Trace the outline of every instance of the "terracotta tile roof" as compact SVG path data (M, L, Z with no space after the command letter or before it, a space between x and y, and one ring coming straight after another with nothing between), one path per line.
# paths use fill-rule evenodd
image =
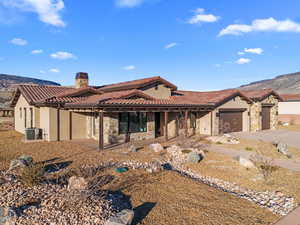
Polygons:
M54 96L59 98L64 97L73 97L80 96L87 93L96 94L100 94L105 93L92 87L84 87L82 88L77 88L79 89L74 88L58 94Z
M29 104L34 104L41 101L41 100L49 98L53 96L58 95L67 91L74 90L74 88L58 86L48 86L30 85L18 85L17 89L14 96L11 104L13 108L15 105L17 100L21 93Z
M253 100L257 100L260 101L273 94L274 95L280 100L282 100L282 97L276 92L272 89L265 89L261 90L245 91L240 91L249 98Z
M214 91L206 92L186 91L178 91L174 92L175 94L172 98L179 102L187 102L195 104L214 104L216 105L230 98L238 95L242 97L248 101L251 102L251 101L248 97L244 96L241 92L235 89L228 89L230 90Z
M131 81L123 82L107 85L105 85L99 88L99 90L106 91L127 90L130 89L138 89L146 86L147 85L152 84L156 82L161 82L172 89L173 90L177 90L177 86L160 77L161 76L156 76L154 77L153 77L141 79Z
M281 95L281 96L284 102L285 101L300 101L300 94L285 94Z

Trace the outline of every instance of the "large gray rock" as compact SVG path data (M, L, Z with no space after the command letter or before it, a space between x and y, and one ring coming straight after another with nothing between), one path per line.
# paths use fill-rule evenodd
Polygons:
M288 150L288 145L284 143L281 143L281 142L277 144L277 151L282 154L290 158L291 158L291 155Z
M18 158L11 161L10 164L9 171L13 170L17 168L22 168L32 165L33 161L33 158L31 156L23 155L19 157Z
M253 162L248 159L241 156L237 156L239 157L236 157L236 159L239 163L241 166L248 168L254 168L255 166Z
M155 152L160 152L164 150L163 146L162 145L158 143L153 143L155 144L151 144L150 143L149 148Z
M129 148L129 152L137 152L137 147L135 145L131 145Z
M132 223L134 216L134 212L133 210L125 209L108 219L104 225L130 225Z
M68 185L68 189L71 190L77 190L81 191L82 190L86 190L88 187L88 182L82 177L71 176L73 177L69 178Z
M15 220L17 216L16 212L12 209L8 207L0 207L0 225L13 225L15 224Z
M201 161L202 160L202 156L196 152L190 152L189 154L188 152L187 158L187 162L190 163L197 163Z

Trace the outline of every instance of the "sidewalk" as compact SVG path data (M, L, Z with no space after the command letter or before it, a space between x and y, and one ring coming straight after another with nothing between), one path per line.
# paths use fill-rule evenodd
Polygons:
M211 145L208 150L211 151L218 153L219 153L233 157L241 156L245 158L249 159L252 154L253 156L253 152L251 152L243 150L238 150L230 149L214 145ZM274 165L294 171L299 172L300 172L300 164L298 163L296 163L287 159L273 159L273 161ZM271 159L272 158L266 157L264 158L269 159ZM299 225L300 225L300 217L299 219Z
M279 220L279 221L274 224L275 225L300 225L300 207L297 208L293 211L284 217Z

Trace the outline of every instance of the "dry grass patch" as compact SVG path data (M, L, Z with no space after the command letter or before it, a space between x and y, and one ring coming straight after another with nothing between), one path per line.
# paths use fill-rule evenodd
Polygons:
M291 131L300 131L300 125L291 125L287 126L279 126L279 129Z
M271 143L265 142L258 140L240 139L240 143L238 144L220 144L226 148L236 150L243 150L256 152L259 149L261 153L262 154L268 157L279 159L289 159L284 155L278 152L275 146ZM291 153L293 157L292 160L296 158L300 158L300 149L295 147L288 147L289 152Z
M220 179L234 183L238 184L240 186L251 189L260 191L264 191L268 190L273 191L280 191L287 195L295 197L296 202L300 203L300 194L299 190L300 184L300 172L295 172L282 168L276 168L272 173L267 182L262 178L258 169L247 169L239 165L239 163L235 160L230 157L218 153L210 152L206 155L205 159L198 164L192 164L186 165L191 169L196 172L200 173L201 175L214 177Z
M266 225L276 221L278 217L266 209L262 209L253 203L236 197L192 180L184 177L174 172L167 171L155 174L151 174L140 171L130 171L124 174L119 175L109 184L104 187L110 190L121 191L125 194L130 197L133 205L136 209L141 220L133 222L142 225L156 224L171 225L178 224L193 225L197 224L208 225L214 224L231 225L248 225L261 224Z

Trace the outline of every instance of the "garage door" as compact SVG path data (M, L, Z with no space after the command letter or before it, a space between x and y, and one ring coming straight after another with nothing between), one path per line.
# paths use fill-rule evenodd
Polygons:
M270 129L270 113L271 107L262 107L262 130L265 130Z
M243 112L244 110L240 109L242 110L228 111L220 111L219 116L219 133L221 134L233 132L239 132L243 130Z

